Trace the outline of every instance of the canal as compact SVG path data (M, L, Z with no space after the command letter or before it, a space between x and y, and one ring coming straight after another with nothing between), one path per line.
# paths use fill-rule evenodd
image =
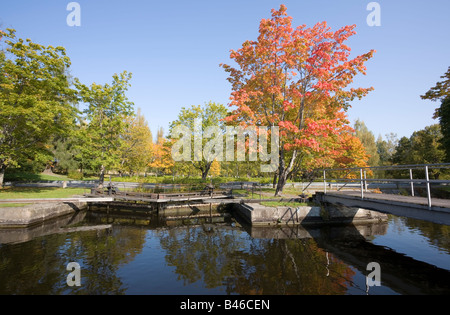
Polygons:
M83 211L83 212L24 230L0 230L0 294L7 295L41 294L46 295L95 294L123 295L145 294L155 295L367 295L450 294L450 227L391 215L386 223L360 225L312 226L250 227L231 214L214 211L215 215L208 216L209 211L195 210L196 217L171 215L161 216L122 211ZM80 285L69 286L67 280L72 270L66 267L72 262L79 264ZM372 261L379 264L379 286L367 284L372 270L367 268ZM108 224L110 228L101 228Z

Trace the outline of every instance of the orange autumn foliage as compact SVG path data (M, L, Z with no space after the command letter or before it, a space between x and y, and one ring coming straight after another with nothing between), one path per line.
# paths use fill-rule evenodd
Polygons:
M225 120L229 123L239 124L245 126L278 126L280 131L280 162L278 170L279 177L277 191L282 189L288 176L300 162L304 167L313 162L316 168L334 165L364 164L366 156L361 153L357 138L352 135L346 113L350 101L364 97L374 88L348 88L357 73L365 74L366 68L363 64L374 55L374 50L350 59L350 48L343 43L355 33L355 25L345 26L333 32L326 22L319 23L308 29L304 24L293 29L292 18L288 16L286 6L281 5L279 10L272 9L272 18L261 20L257 40L244 42L241 49L236 51L232 50L230 56L240 67L234 68L225 64L220 64L229 74L228 80L232 86L231 101L229 105L235 109ZM344 150L350 146L352 150Z
M153 153L149 167L155 171L162 174L166 174L170 172L175 163L172 157L171 150L172 142L162 137L159 137L157 143L153 144Z

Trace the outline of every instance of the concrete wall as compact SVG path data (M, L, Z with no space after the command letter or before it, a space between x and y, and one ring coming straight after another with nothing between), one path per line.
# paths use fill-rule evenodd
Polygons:
M16 207L0 208L0 228L8 228L25 227L40 223L46 220L55 218L81 210L86 209L88 204L84 202L78 202L76 203L52 203L34 204L21 207Z
M385 235L388 227L388 222L375 222L371 223L355 224L343 226L338 226L334 225L325 230L319 225L304 226L302 225L290 225L282 224L274 228L272 227L259 225L255 226L250 226L247 231L253 238L264 239L302 239L327 237L331 237L334 239L352 237L359 237L370 238L376 235Z
M67 231L62 228L69 224L75 224L81 222L85 217L87 211L82 211L74 214L69 214L61 216L51 219L36 223L30 226L18 228L0 228L0 244L15 243L19 243L26 242L35 238L53 234L58 233L62 231Z
M279 207L269 207L258 204L235 204L233 209L250 224L255 225L274 225L283 223L286 224L302 224L333 223L366 222L378 222L387 220L387 215L374 211L363 209L332 205L322 206Z

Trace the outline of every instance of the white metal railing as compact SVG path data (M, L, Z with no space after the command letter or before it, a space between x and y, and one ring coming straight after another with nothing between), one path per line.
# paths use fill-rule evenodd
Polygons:
M411 195L414 196L414 184L417 183L425 184L427 193L428 207L430 210L432 205L431 198L431 191L430 184L450 184L450 180L437 180L430 179L429 173L430 169L450 169L450 163L440 163L438 164L424 164L402 165L383 166L371 167L338 168L321 170L323 173L323 184L324 193L327 194L327 181L333 180L336 181L343 181L346 183L337 190L339 191L350 182L359 182L360 185L361 199L364 199L364 193L367 192L367 182L382 182L405 183L410 183ZM367 170L375 171L373 170L409 170L409 179L393 178L382 179L376 178L367 178ZM343 178L327 178L327 174L337 171L347 171ZM423 170L425 174L425 179L413 179L413 170ZM344 177L353 172L358 172L359 178L352 178Z

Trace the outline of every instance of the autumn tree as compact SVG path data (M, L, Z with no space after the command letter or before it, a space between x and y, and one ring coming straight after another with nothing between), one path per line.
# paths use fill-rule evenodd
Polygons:
M152 151L151 159L148 165L156 174L160 174L162 175L167 174L172 171L175 164L174 160L172 158L171 153L172 141L171 139L167 139L163 137L163 130L161 127L158 131L158 135L157 142L153 144Z
M158 143L162 143L164 138L164 129L163 127L159 127L157 131L156 140L155 142Z
M239 67L235 68L225 64L220 65L230 74L228 79L232 86L231 104L237 108L225 120L238 122L244 126L278 126L280 130L280 141L278 179L276 194L281 193L288 177L297 165L302 165L305 158L317 156L322 158L331 156L337 158L342 151L343 134L348 138L348 132L352 130L346 116L350 101L364 96L373 88L347 88L353 81L354 76L359 73L366 74L364 63L373 56L374 50L349 60L351 48L343 43L355 33L355 25L343 27L336 31L332 31L325 22L318 23L310 29L303 25L293 29L292 18L286 15L286 6L282 5L279 10L272 9L272 18L260 21L259 35L256 41L246 41L238 51L231 50L230 58L236 62ZM329 165L316 163L316 167L324 167ZM330 162L323 159L324 164Z
M366 149L360 138L354 136L352 132L348 132L341 135L339 146L339 153L332 157L332 162L330 162L333 168L346 168L365 167L369 166L367 161L370 161L370 155L368 154Z
M148 165L157 175L160 174L164 175L169 173L173 168L175 164L171 156L171 151L170 149L172 145L172 140L164 138L164 131L163 127L159 127L157 131L156 141L152 147L152 152L149 164Z
M75 99L75 92L71 87L71 83L68 76L68 70L71 64L70 60L63 47L44 46L33 42L29 39L17 39L13 29L8 29L4 32L0 31L0 36L4 42L3 48L0 52L0 186L2 186L5 170L11 166L19 166L19 161L23 159L33 160L44 157L52 159L51 142L56 135L64 135L73 123L78 113L74 105Z
M99 178L99 187L103 186L106 170L119 166L121 156L120 151L123 141L121 137L124 133L127 127L127 117L133 115L133 103L129 101L125 93L130 85L131 73L125 71L120 74L113 74L112 84L102 84L93 83L90 87L83 84L76 80L76 86L78 90L80 101L86 105L83 111L84 117L80 131L80 141L79 146L81 150L81 156L85 163L89 163L90 167L98 172Z
M215 158L212 163L210 169L210 175L213 176L220 176L221 172L221 166L220 162L218 162Z
M151 131L145 118L141 113L139 108L135 114L135 115L126 117L127 121L127 125L121 137L123 140L122 145L120 149L121 153L121 165L120 167L122 171L126 171L130 173L137 173L145 171L151 161L152 149L153 143Z

